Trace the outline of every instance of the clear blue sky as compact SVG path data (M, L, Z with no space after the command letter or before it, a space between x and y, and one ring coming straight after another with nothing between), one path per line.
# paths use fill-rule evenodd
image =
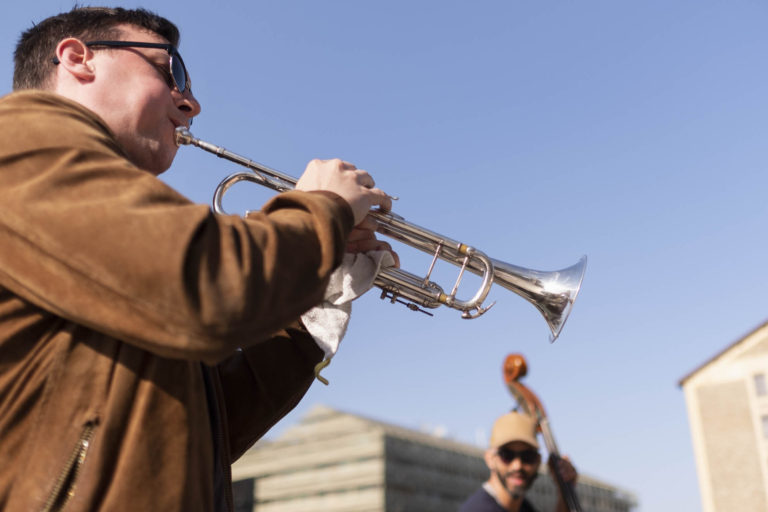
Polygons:
M508 353L523 352L530 366L525 382L545 403L559 444L581 471L637 493L643 512L697 511L700 503L684 399L678 380L766 319L768 116L768 4L755 0L519 2L509 1L258 1L174 3L150 0L120 4L147 7L174 20L182 29L181 50L204 110L193 127L196 135L297 176L311 157L343 157L372 172L381 188L401 198L394 210L413 222L485 250L491 257L528 267L551 270L568 266L587 253L589 266L581 295L561 338L550 346L544 322L524 300L504 290L493 291L496 307L479 320L466 321L450 310L438 310L433 318L380 302L375 291L356 302L349 333L326 375L331 387L315 385L301 404L272 433L277 434L318 403L408 427L443 430L452 438L472 443L484 441L493 418L514 405L501 379L501 364ZM185 147L164 179L194 200L208 203L218 181L236 168L205 153ZM13 46L20 31L50 14L71 8L72 1L8 2L0 19L3 59L0 93L10 92ZM404 267L419 274L428 264L424 257L403 251ZM251 207L258 207L269 195L254 189Z

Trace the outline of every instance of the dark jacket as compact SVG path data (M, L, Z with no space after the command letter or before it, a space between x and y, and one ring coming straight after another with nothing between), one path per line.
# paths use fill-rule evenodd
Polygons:
M504 508L481 486L463 503L458 512L506 512ZM538 512L533 507L528 500L524 499L521 505L519 512Z

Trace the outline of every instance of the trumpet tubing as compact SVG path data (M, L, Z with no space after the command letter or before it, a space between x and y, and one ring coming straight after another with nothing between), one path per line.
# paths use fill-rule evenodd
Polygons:
M576 264L558 271L540 271L520 267L490 258L482 252L461 242L453 240L409 222L394 212L373 209L370 214L378 223L377 232L431 255L432 262L425 276L420 276L398 268L382 268L373 283L382 290L382 298L406 304L410 309L425 312L422 308L433 309L442 305L460 311L463 318L475 318L485 313L494 304L482 305L494 283L522 297L536 307L545 319L550 329L552 343L559 336L581 286L586 266L586 257L582 257ZM250 169L233 173L220 182L214 193L213 208L216 213L225 214L222 203L225 193L235 184L241 181L251 181L279 192L294 189L297 179L195 137L186 129L180 126L176 131L176 145L192 145ZM451 291L447 292L429 278L438 258L461 268ZM465 271L480 276L481 282L474 296L464 301L455 296Z

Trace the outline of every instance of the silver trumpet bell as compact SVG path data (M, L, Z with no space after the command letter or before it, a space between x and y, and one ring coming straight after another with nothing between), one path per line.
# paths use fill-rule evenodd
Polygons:
M490 258L481 251L410 223L393 213L374 210L371 215L379 222L378 232L424 252L433 254L433 259L425 277L420 277L398 268L383 268L373 283L382 289L382 298L400 302L400 296L408 300L405 305L416 311L419 307L434 308L444 305L461 311L463 319L477 318L490 309L495 303L483 307L483 302L494 283L517 294L535 306L543 316L551 331L550 341L554 342L560 334L569 315L581 286L586 267L587 258L583 255L576 264L558 271L542 271L524 268ZM430 277L437 259L447 261L461 268L451 293L446 294ZM465 301L458 300L455 295L465 270L482 277L481 283L474 297Z
M378 221L377 232L432 255L432 261L425 276L421 277L401 269L392 267L382 268L373 283L382 290L381 298L404 304L410 309L427 313L423 308L432 309L442 305L461 311L463 318L477 318L490 309L494 303L484 307L483 303L494 283L515 293L534 305L544 317L551 331L550 341L554 342L560 334L579 291L586 268L586 255L570 267L556 271L540 271L520 267L490 258L482 252L461 242L455 241L409 222L393 212L372 209L370 215ZM216 213L225 214L222 203L226 191L238 181L251 181L280 192L295 188L297 179L195 137L185 127L177 127L176 132L176 145L192 145L250 169L232 174L220 182L214 193L213 208ZM451 291L447 293L429 278L438 259L449 262L461 268ZM481 282L474 296L467 300L457 299L456 294L465 271L481 276Z
M574 265L557 271L541 271L523 268L510 264L494 260L494 274L498 284L522 297L536 307L543 316L551 331L550 342L554 342L559 335L570 313L581 286L586 269L587 257L583 255Z

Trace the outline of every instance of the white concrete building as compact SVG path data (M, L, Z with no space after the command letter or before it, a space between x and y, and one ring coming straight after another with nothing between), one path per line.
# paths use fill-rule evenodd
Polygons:
M259 442L233 466L237 512L403 512L456 511L461 503L487 479L489 474L480 448L319 406L310 411L298 424L289 429L275 442ZM630 493L581 473L577 491L585 512L629 512L636 503L635 497ZM553 510L556 498L556 491L550 477L541 474L529 494L531 501L543 512Z
M702 503L704 512L768 512L768 385L768 321L745 336L739 339L682 379L680 384L684 391L687 406Z

